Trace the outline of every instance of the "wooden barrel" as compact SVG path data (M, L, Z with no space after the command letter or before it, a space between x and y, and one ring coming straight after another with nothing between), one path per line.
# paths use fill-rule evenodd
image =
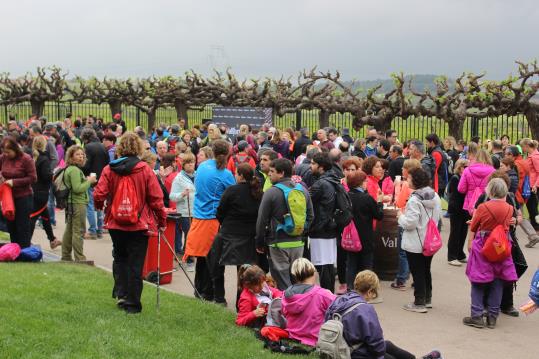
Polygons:
M398 271L399 252L398 245L398 233L397 210L393 208L384 208L384 217L382 221L378 221L374 236L374 271L381 280L390 281L394 280Z

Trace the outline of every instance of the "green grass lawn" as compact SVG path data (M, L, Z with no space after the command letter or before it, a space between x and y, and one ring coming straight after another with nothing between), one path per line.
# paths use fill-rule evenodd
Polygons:
M116 308L115 301L111 298L112 274L89 266L56 263L14 264L0 264L0 358L206 358L275 358L276 356L263 348L262 342L256 339L250 330L234 326L234 313L216 305L162 291L160 312L156 310L156 287L145 286L142 299L144 309L140 315L128 315Z

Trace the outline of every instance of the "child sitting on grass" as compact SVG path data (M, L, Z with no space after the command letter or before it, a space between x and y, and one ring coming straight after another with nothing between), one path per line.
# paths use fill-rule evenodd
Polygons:
M269 286L266 282L266 274L262 269L255 265L246 264L241 266L238 275L239 279L238 281L242 290L238 304L238 315L235 323L240 326L247 326L253 328L260 328L264 326L267 313L268 304L274 299L282 296L282 292L275 288Z
M354 281L354 290L338 297L331 305L326 312L325 321L332 319L334 314L340 314L342 317L344 339L353 350L351 350L351 358L357 358L416 359L414 355L396 346L391 341L384 341L383 332L374 307L367 302L377 298L380 287L379 280L376 274L369 270L364 270L357 274ZM441 353L437 351L433 351L421 358L427 359L437 359L441 358ZM343 314L356 305L348 314Z

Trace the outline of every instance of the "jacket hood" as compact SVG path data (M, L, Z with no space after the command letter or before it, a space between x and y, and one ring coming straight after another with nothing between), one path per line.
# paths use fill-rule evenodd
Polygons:
M315 294L321 289L315 286L306 292L298 294L294 294L290 295L291 293L287 290L288 294L287 296L285 291L285 297L284 299L287 303L287 310L291 313L298 314L304 312L310 306Z
M319 179L324 179L334 184L339 185L340 183L340 179L338 176L338 172L337 174L333 168L332 169L328 171L321 175Z
M469 173L475 177L485 177L489 175L493 172L494 168L490 165L485 164L475 162L477 163L472 163L468 168Z
M414 191L415 196L416 195L417 195L422 203L426 208L434 208L436 204L437 200L436 199L436 194L434 190L430 187L425 187Z
M358 293L354 291L350 291L345 294L337 297L334 302L332 306L334 307L334 312L342 313L354 305L360 302L366 303L365 299Z
M339 165L335 163L333 163L331 171L334 172L334 173L339 179L344 177L344 175L343 171Z
M141 162L139 158L135 156L129 156L127 157L122 157L110 162L110 167L112 171L119 175L124 176L133 173L141 171L145 163Z

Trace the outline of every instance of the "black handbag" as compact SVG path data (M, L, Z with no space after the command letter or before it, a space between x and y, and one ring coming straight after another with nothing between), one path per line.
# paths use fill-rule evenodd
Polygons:
M518 240L516 237L516 233L512 233L512 248L511 253L515 268L518 278L521 278L526 271L528 267L528 265L523 253L519 245Z

